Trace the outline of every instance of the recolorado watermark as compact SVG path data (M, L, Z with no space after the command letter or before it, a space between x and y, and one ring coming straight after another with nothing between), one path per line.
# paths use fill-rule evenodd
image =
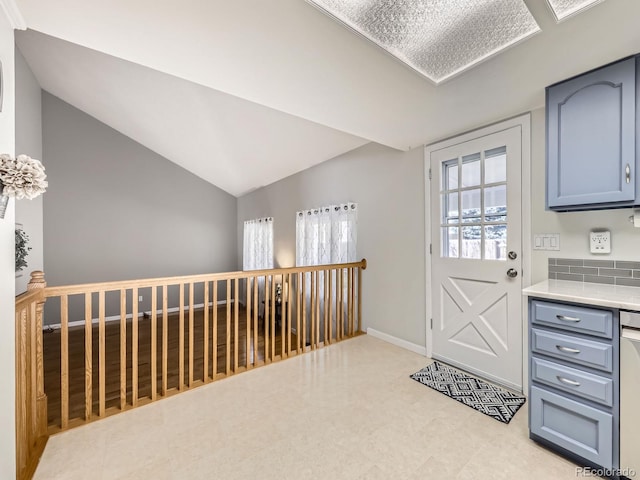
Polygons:
M633 468L613 469L602 468L580 467L576 467L576 477L618 477L623 476L631 479L636 477L636 472Z

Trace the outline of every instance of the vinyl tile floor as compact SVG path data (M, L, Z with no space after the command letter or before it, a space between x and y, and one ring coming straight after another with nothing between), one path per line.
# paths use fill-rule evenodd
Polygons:
M409 375L424 367L431 360L372 337L364 335L316 351L241 374L53 436L49 440L35 475L35 480L204 479L487 479L576 479L577 466L527 439L527 403L507 426L410 379Z

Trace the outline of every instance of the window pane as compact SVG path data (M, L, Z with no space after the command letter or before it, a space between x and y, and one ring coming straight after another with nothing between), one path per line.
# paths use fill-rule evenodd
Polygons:
M481 236L482 226L467 226L462 228L461 257L464 258L481 259Z
M458 193L456 192L442 195L443 223L459 223L458 198Z
M502 147L491 150L485 152L485 183L506 182L506 147Z
M473 189L473 190L462 191L462 218L463 223L476 222L480 222L481 206L481 189Z
M463 157L462 162L462 187L468 187L473 186L480 185L481 181L480 154L475 154Z
M492 260L506 260L507 227L504 223L500 225L488 225L484 227L485 243L485 259Z
M458 227L441 227L442 235L442 242L441 240L442 249L441 256L451 258L459 258L458 245Z
M503 222L507 221L507 216L505 215L492 215L490 216L485 216L485 222L488 223L499 222Z
M484 189L484 199L485 217L486 221L505 221L507 213L506 190L506 184L493 187L488 187Z
M449 190L453 190L458 188L458 165L457 160L451 160L445 164L445 177L444 175L445 188L443 189Z

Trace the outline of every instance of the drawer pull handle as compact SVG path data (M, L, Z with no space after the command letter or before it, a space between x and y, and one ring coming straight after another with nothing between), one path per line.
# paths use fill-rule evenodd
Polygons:
M559 381L568 385L576 387L580 386L580 382L574 381L558 375L557 378Z
M581 350L559 345L556 345L556 348L560 351L564 353L577 354L581 352L579 351Z
M558 314L556 317L558 320L565 321L576 322L580 322L581 320L580 318L567 316Z

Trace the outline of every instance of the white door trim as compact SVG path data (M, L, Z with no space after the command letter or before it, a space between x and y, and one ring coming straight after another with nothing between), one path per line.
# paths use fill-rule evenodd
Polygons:
M527 113L493 124L430 144L425 146L424 167L425 199L425 256L426 260L425 273L426 303L425 307L426 317L426 348L427 356L431 358L433 349L431 329L432 309L432 270L430 249L431 237L431 210L430 206L431 190L429 175L431 153L438 150L462 143L516 126L520 126L522 136L521 140L522 176L521 184L522 246L522 285L524 289L531 285L531 113ZM526 359L528 348L527 325L523 325L523 385L528 385L528 367ZM522 320L524 324L527 318L527 302L524 300L522 308Z

